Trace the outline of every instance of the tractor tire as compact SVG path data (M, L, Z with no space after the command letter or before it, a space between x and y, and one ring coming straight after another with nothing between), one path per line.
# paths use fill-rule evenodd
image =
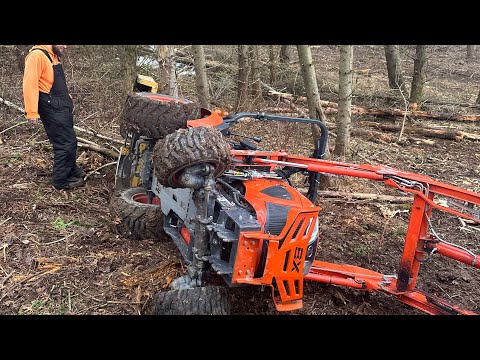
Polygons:
M195 128L180 129L160 140L155 144L152 157L155 175L160 184L173 188L182 187L178 180L183 170L193 165L208 163L213 165L215 169L214 174L215 178L219 177L227 168L230 164L231 160L229 145L223 138L221 132L216 129L208 127L199 127Z
M228 292L226 286L206 286L172 290L157 293L153 298L153 303L151 315L230 315L231 309L230 303L228 297Z
M152 239L157 241L163 238L163 213L161 212L160 201L158 198L154 198L154 204L148 204L148 199L146 191L143 187L134 187L120 190L115 192L110 201L110 213L114 221L113 230L118 234L125 238L135 240Z
M191 120L200 118L200 107L198 104L185 99L165 95L146 92L141 92L137 93L130 93L125 102L120 122L120 133L126 139L129 133L156 139L162 138L178 129L187 127L187 120Z

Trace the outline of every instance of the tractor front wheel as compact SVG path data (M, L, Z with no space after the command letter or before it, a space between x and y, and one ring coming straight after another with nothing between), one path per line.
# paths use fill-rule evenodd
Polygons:
M195 128L179 129L162 139L157 141L154 148L152 157L154 168L154 172L159 183L165 186L174 188L183 187L179 181L183 171L189 167L200 164L211 164L214 168L214 177L217 178L225 171L231 162L230 149L221 132L214 128L208 127L193 127Z
M228 292L226 286L206 286L190 288L178 289L158 293L153 297L152 315L230 315L231 308L228 296Z

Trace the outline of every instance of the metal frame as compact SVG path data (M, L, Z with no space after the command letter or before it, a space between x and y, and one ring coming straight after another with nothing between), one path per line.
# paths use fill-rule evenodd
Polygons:
M402 256L397 274L387 275L352 265L337 264L315 260L311 269L303 279L371 291L381 291L392 296L398 300L430 314L476 314L450 304L440 299L415 289L415 287L423 257L435 253L480 269L480 257L467 249L447 242L439 237L431 226L432 208L480 223L480 213L473 207L480 206L480 194L436 181L426 176L402 171L392 168L363 164L359 165L297 156L290 156L285 152L254 151L248 150L230 150L235 160L234 167L271 166L272 171L277 166L298 168L305 171L370 179L398 189L403 192L414 194L413 203ZM446 207L435 202L435 196L443 196L450 200L452 207Z

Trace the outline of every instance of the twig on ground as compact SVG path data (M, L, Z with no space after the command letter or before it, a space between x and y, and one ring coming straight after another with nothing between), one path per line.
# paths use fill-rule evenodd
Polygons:
M84 181L85 180L90 176L95 173L99 170L108 166L114 165L118 163L115 161L113 162L112 162L105 164L90 172L84 177Z
M53 241L45 243L40 242L37 244L42 245L49 245L60 242L67 239L77 233L75 232L72 233L60 239Z
M1 222L0 221L0 226L4 224L9 221L12 217L8 217L8 218L4 220Z
M12 129L16 127L24 124L28 122L27 121L23 121L21 122L16 124L7 128L7 129L2 130L0 133L0 135L6 132L7 131Z

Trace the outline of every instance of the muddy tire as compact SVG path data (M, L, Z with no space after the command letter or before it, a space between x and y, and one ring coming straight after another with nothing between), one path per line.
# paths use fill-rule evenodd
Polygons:
M148 204L148 199L145 189L141 187L136 187L119 190L115 192L110 201L110 213L113 219L113 230L118 234L125 238L134 240L151 239L157 241L163 237L163 216L158 198L155 198L153 204Z
M200 106L196 103L180 98L165 95L146 92L130 93L125 102L120 122L120 133L125 139L128 133L156 139L162 138L178 129L187 127L187 120L191 120L200 118Z
M231 161L229 146L225 141L220 131L216 129L207 127L199 127L195 128L180 129L158 141L155 145L152 156L155 174L159 183L167 187L183 187L179 184L178 180L183 170L190 166L205 163L211 164L215 167L214 177L216 178L222 174L227 168Z
M197 287L189 289L180 289L157 293L153 298L152 315L230 315L230 306L227 288L223 286L205 286L203 287Z

